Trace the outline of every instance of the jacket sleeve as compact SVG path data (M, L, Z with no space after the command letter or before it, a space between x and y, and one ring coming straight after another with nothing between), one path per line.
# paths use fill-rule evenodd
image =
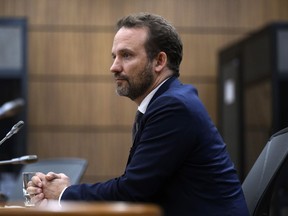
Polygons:
M125 201L134 201L149 202L155 199L169 182L173 180L172 176L175 174L187 156L194 147L194 142L197 138L197 132L201 126L201 113L202 108L197 111L197 104L195 104L195 112L191 112L184 103L173 97L159 97L149 108L143 117L135 143L135 151L122 176L104 182L93 184L87 184L73 185L67 188L62 196L62 200L85 200L90 201L94 200Z

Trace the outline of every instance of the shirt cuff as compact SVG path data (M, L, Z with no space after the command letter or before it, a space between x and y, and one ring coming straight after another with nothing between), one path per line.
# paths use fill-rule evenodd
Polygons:
M59 206L61 207L61 199L64 192L67 188L68 187L65 187L60 194L58 201Z

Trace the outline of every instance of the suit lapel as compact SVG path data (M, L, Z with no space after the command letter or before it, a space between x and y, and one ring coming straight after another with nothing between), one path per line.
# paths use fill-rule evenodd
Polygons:
M133 140L132 146L130 149L129 158L128 156L127 166L130 162L131 158L132 158L137 147L139 143L139 137L141 134L142 129L143 127L143 123L146 121L142 121L145 119L145 113L142 117L140 122L139 123L139 127L137 132ZM170 78L162 85L161 86L154 95L148 105L147 109L148 109L151 103L158 97L162 94L169 89L170 86L174 83L180 83L177 79L177 77L174 77L174 76Z

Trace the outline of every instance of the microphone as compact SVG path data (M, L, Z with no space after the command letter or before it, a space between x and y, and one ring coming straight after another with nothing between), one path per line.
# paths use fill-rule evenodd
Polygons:
M11 137L11 136L15 134L23 127L24 123L23 121L19 121L18 123L14 125L10 131L6 134L7 139Z
M35 155L27 155L23 156L16 158L10 160L0 161L0 165L11 164L27 164L36 162L38 159L39 158Z
M19 121L18 123L14 125L11 129L6 135L0 142L0 147L2 144L3 143L13 135L17 133L22 127L24 124L24 122L23 121Z
M7 102L3 104L0 108L0 119L10 117L15 115L21 111L25 104L25 103L24 99L20 98L17 98L17 99L10 101Z

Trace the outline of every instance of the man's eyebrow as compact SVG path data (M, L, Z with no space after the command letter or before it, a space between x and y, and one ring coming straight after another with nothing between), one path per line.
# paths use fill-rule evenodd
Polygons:
M122 48L124 49L119 50L119 53L127 52L131 52L133 51L127 48Z
M124 48L119 50L115 53L116 52L112 52L111 54L112 56L116 56L118 52L118 54L128 53L133 54L134 53L133 50L126 48Z

